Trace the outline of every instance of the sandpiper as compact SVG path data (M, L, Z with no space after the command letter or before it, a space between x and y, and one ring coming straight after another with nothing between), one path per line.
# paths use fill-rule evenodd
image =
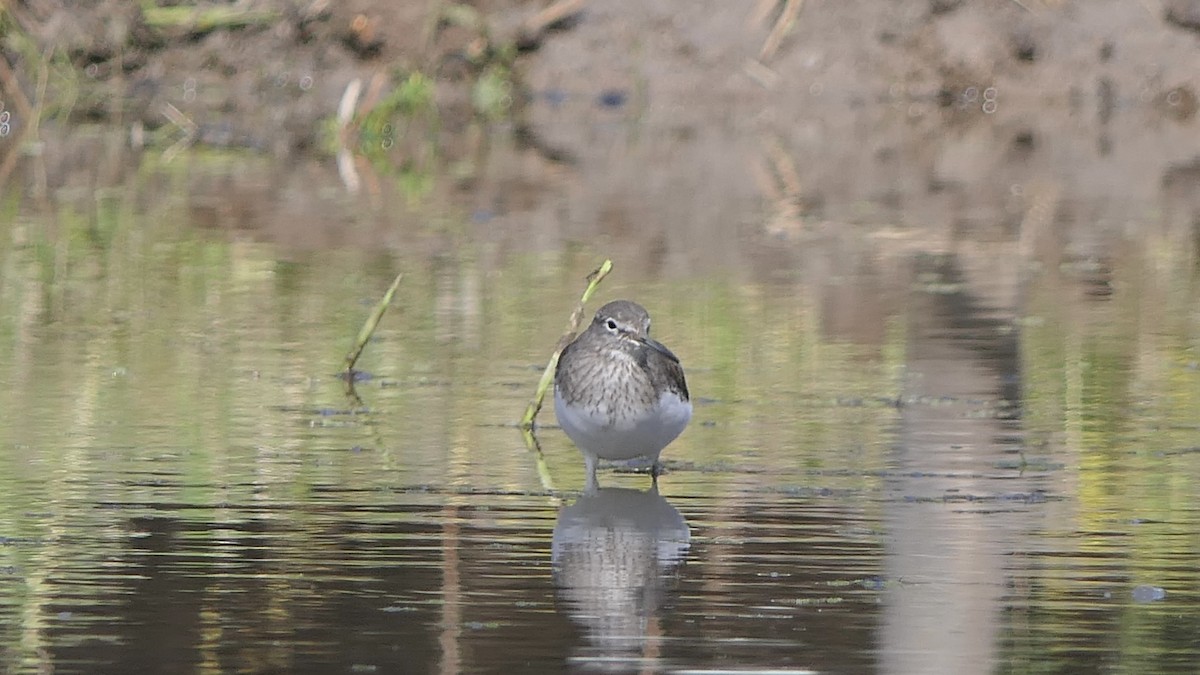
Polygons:
M658 458L662 450L682 432L690 420L692 408L683 370L676 355L649 335L651 320L646 310L635 302L620 300L608 303L598 310L590 326L563 350L556 370L555 409L559 425L584 454L589 490L597 486L595 474L599 459L618 461L644 457L650 459L655 483L660 469Z

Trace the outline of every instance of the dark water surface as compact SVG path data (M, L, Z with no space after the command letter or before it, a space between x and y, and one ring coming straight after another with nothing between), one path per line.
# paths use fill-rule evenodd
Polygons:
M196 204L162 196L154 179L130 198L79 216L13 205L0 228L0 670L13 673L774 672L885 673L1194 672L1200 657L1200 300L1195 247L1168 227L1110 246L1037 252L1018 239L966 245L855 230L758 249L762 268L618 265L596 299L635 298L651 309L656 335L682 357L697 404L692 425L664 455L668 469L654 493L645 474L603 471L599 494L582 496L582 461L546 410L542 417L540 461L514 427L602 245L514 250L440 220L399 222L411 246L306 248L195 227ZM394 304L360 366L371 374L350 397L335 373L357 327L396 271L406 272Z

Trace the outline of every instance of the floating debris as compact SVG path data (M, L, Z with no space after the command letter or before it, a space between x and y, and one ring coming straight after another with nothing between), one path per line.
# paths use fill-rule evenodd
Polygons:
M1135 587L1132 592L1133 601L1140 603L1156 602L1162 600L1166 597L1166 592L1163 588L1151 585L1143 584Z

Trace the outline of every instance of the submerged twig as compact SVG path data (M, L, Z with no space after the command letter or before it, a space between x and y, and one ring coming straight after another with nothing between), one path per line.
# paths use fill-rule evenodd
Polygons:
M541 483L544 489L552 494L558 492L554 486L553 480L538 441L531 428L522 428L522 435L528 449L534 452L537 472Z
M391 302L403 275L402 273L397 275L390 286L362 326L356 338L354 346L345 358L344 367L348 381L353 382L354 367L366 344L370 339Z
M764 63L771 59L781 44L786 34L791 30L803 4L803 0L786 0L780 15L772 28L759 53L758 60Z
M607 259L587 277L589 283L570 318L567 331L561 337L542 375L533 399L529 403L521 420L520 427L524 430L532 430L535 418L542 406L545 395L553 379L560 354L574 336L578 329L582 320L584 307L598 285L612 269L612 261Z

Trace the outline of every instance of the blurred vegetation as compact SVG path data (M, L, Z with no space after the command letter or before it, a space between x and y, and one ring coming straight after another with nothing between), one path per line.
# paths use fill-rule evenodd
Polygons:
M141 0L140 5L142 17L148 27L159 29L185 29L191 33L203 33L215 30L269 24L281 18L279 12L271 9L259 9L236 6L204 6L183 4L166 6L160 6L153 0Z
M326 147L334 152L347 145L366 158L380 176L395 176L403 193L417 201L431 192L436 177L445 174L442 153L441 132L443 126L438 101L439 79L435 71L444 65L444 59L431 59L427 69L392 73L397 84L387 93L375 99L363 102L362 109L350 120L331 117L327 122ZM465 52L455 55L467 67L471 106L481 124L506 118L513 112L516 88L515 59L518 51L514 43L496 44L483 15L470 5L441 2L431 4L428 32L435 33L444 26L453 26L470 31L474 36ZM473 169L459 162L454 178L460 180L467 177ZM432 43L435 38L429 34L425 42Z

